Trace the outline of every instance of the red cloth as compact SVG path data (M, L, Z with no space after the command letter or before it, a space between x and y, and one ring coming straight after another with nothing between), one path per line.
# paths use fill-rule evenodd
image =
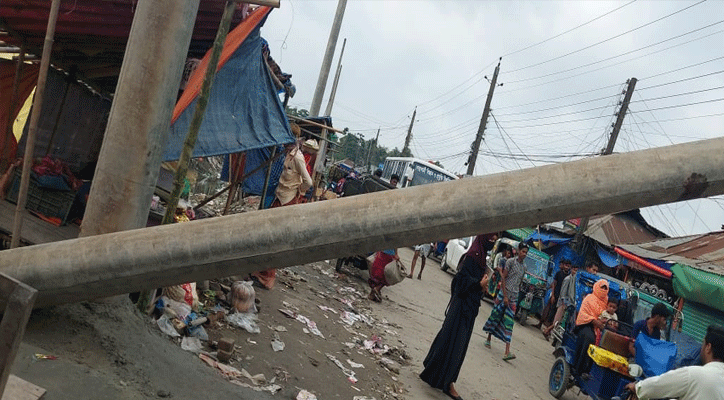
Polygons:
M306 168L311 177L312 175L313 177L313 170L316 159L316 154L307 153L303 153L303 155L305 160Z
M394 260L394 256L381 252L377 252L373 263L370 269L370 274L369 283L371 287L375 287L386 286L387 284L384 272L385 266Z

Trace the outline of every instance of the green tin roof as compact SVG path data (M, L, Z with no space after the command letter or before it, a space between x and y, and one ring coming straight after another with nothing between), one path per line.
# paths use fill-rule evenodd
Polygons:
M506 231L509 235L513 236L516 240L523 241L528 238L531 234L535 232L536 231L532 228L519 228L515 229L511 229Z

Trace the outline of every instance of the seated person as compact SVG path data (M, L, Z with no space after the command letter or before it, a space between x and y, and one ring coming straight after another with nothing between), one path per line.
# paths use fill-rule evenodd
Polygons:
M724 329L714 326L709 326L706 333L701 349L701 360L703 365L690 366L674 369L663 374L636 382L629 383L625 388L634 393L633 399L643 399L676 398L682 400L704 399L709 400L724 400L724 386L721 381L724 374Z
M547 340L551 332L559 322L563 322L564 313L567 308L575 305L576 291L576 277L579 267L576 265L571 265L569 273L563 280L557 303L557 309L555 314L553 323L542 331Z
M602 312L599 318L608 327L613 330L618 330L618 324L613 321L618 321L618 318L616 312L618 308L618 300L612 297L609 297L606 309Z
M631 335L634 340L629 345L629 351L634 358L636 354L635 345L635 340L639 333L643 333L652 338L659 340L661 339L661 330L666 328L667 319L671 314L667 307L662 303L657 303L652 309L650 318L636 322L633 326Z
M604 327L604 323L599 318L601 314L606 308L608 300L608 282L604 279L600 279L594 284L592 293L587 295L582 302L581 307L576 318L574 333L577 334L577 341L574 362L573 366L577 374L586 374L590 371L592 360L587 354L589 345L595 343L597 335Z

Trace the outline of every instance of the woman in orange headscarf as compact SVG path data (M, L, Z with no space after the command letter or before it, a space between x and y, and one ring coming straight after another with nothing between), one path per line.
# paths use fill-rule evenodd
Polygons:
M585 297L582 303L576 319L576 325L574 331L578 336L576 348L574 368L578 374L589 373L591 366L591 359L587 356L587 352L589 345L595 343L596 335L596 331L603 329L604 323L599 318L602 312L606 309L608 297L608 282L604 279L600 279L593 285L593 292Z

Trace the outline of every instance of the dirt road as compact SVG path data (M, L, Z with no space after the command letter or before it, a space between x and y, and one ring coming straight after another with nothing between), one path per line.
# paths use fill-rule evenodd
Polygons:
M230 383L221 373L179 346L180 338L172 339L161 333L153 320L134 311L132 307L100 303L82 303L34 311L20 352L12 370L17 375L46 389L45 399L138 399L159 398L192 399L229 398L254 399L295 399L301 390L307 390L321 399L447 399L440 391L432 389L418 378L429 345L440 328L447 303L452 275L441 271L436 261L428 260L422 279L407 279L397 285L383 289L383 303L373 303L365 298L369 289L357 270L336 275L332 261L292 267L279 272L277 286L272 291L256 290L262 308L258 315L259 333L250 333L221 321L208 329L210 344L224 336L236 339L236 353L228 364L251 375L264 374L265 382L258 384L240 377L241 386ZM465 362L456 386L464 399L551 399L547 389L548 374L553 361L552 348L537 330L515 324L512 348L519 358L510 362L502 361L503 343L494 340L491 351L483 347L482 327L490 312L491 305L483 302ZM404 247L399 253L408 268L413 250ZM278 384L277 394L251 390L248 385L258 389ZM282 351L274 351L271 344L275 337L286 344ZM38 359L34 354L54 355L56 360ZM569 400L579 398L572 391L563 396ZM214 348L206 344L203 349L213 354Z
M548 375L554 359L551 353L553 349L537 329L515 324L511 349L518 358L509 362L503 361L504 344L494 338L490 350L483 346L484 338L482 328L491 310L491 303L483 302L476 322L474 331L456 388L463 399L554 399L548 392ZM404 369L402 376L410 399L438 399L447 398L440 391L432 389L417 376L422 369L422 363L431 343L441 326L449 297L452 274L440 270L438 263L429 258L421 280L408 279L396 286L386 288L384 294L389 300L372 308L403 328L403 340L408 346L408 352L414 360L410 367ZM400 248L400 254L405 264L409 266L413 251ZM575 395L573 390L565 394L564 399L571 400L586 397ZM419 260L415 273L419 271ZM528 323L536 322L531 318Z

